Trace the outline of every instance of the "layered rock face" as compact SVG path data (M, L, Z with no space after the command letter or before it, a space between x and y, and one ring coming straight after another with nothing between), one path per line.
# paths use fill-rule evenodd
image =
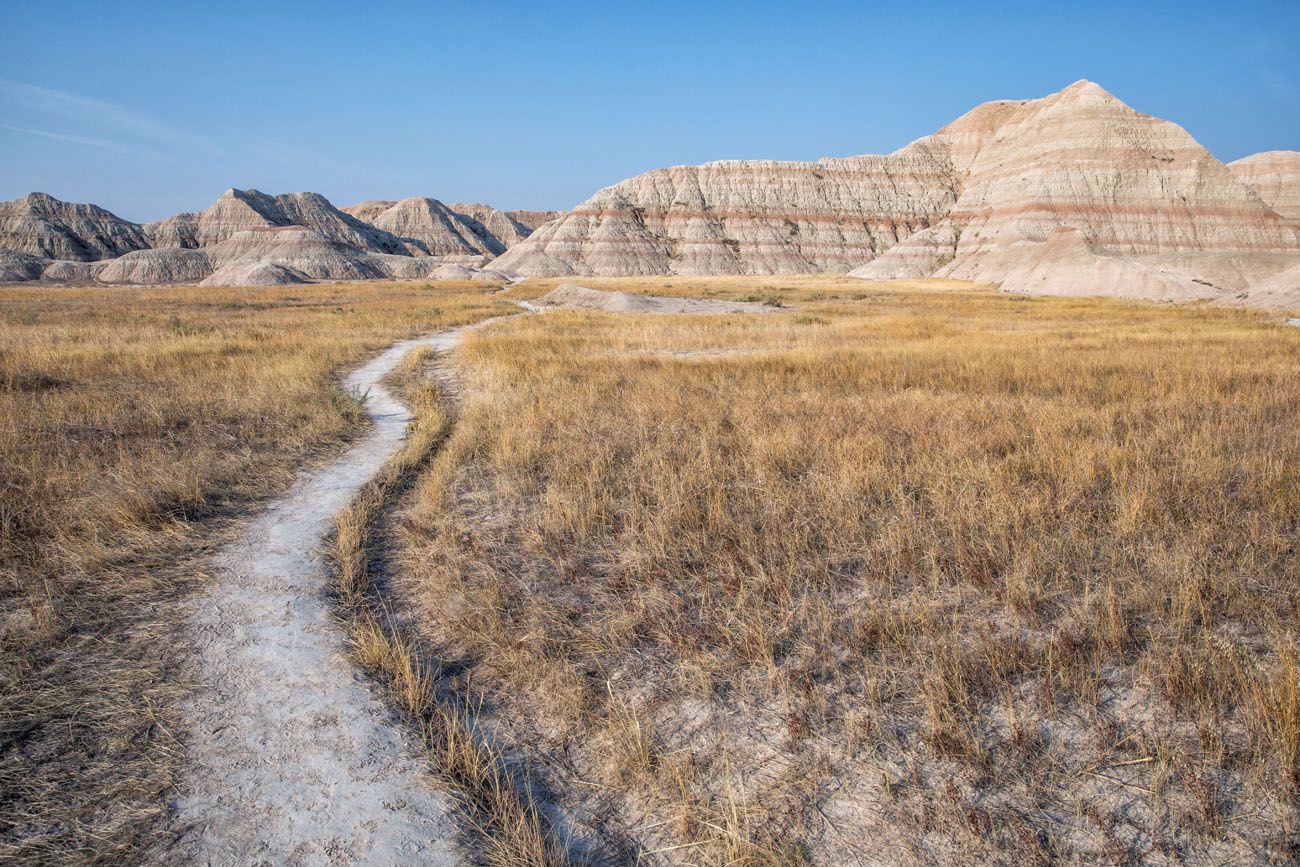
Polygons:
M316 231L296 225L255 228L236 233L205 251L215 270L239 263L271 264L294 270L310 278L326 280L358 280L383 278L389 276L374 257L355 247L332 239Z
M21 282L40 279L46 265L46 260L38 256L15 250L0 248L0 282Z
M45 259L80 261L94 261L114 257L150 246L140 226L122 219L106 210L94 205L63 202L44 193L36 192L15 200L0 203L0 247Z
M87 283L93 280L95 274L106 262L89 263L85 262L63 261L54 261L45 266L41 279L60 284L70 284Z
M94 206L65 203L38 193L1 205L3 237L16 245L13 249L0 247L0 283L39 280L64 283L153 284L203 282L207 285L267 285L315 280L418 279L466 279L504 281L513 275L478 268L484 260L506 248L483 225L430 199L366 203L358 208L408 235L404 238L334 208L328 201L314 192L271 196L255 191L230 190L201 214L185 213L138 227ZM492 209L484 207L483 215L492 219Z
M253 190L230 189L197 217L196 241L201 248L216 245L245 230L298 226L313 230L329 240L369 252L401 254L409 252L402 241L390 233L360 220L336 208L324 197L315 193L295 193L272 196Z
M413 197L401 201L371 200L340 209L355 217L398 236L414 245L419 252L451 261L468 262L477 257L495 257L531 234L534 226L554 217L559 212L539 211L504 212L481 203L445 204L434 198Z
M341 206L339 210L365 222L373 224L373 220L385 211L397 204L397 200L368 200L351 206Z
M212 266L207 254L199 250L179 248L164 248L135 251L111 261L95 274L95 279L104 283L149 285L194 282L202 280L212 272Z
M369 221L372 225L402 239L415 247L420 253L449 261L475 262L503 251L504 247L490 235L484 237L480 234L482 227L452 210L438 200L424 197L412 197L395 203Z
M901 239L942 219L957 197L946 155L918 147L891 155L822 160L818 162L728 161L652 171L603 190L566 215L544 225L493 263L493 267L532 276L683 274L754 274L843 272L881 253Z
M1179 126L1135 111L1091 82L1081 82L1042 100L989 103L915 144L948 156L961 193L944 219L852 273L874 279L931 275L1004 284L1003 289L1065 294L1099 294L1176 299L1213 296L1241 288L1248 273L1258 278L1283 267L1300 246L1293 228ZM1041 258L1027 279L1026 258Z
M563 216L565 212L550 210L513 210L502 212L517 224L527 229L530 234L546 223Z
M530 235L534 229L517 220L509 214L481 203L455 203L447 206L452 210L468 220L478 236L484 241L484 245L493 249L493 255L498 255Z
M1228 164L1229 170L1258 194L1262 201L1291 223L1293 227L1300 228L1300 151L1269 151L1246 157Z
M198 215L191 213L181 213L163 220L143 224L142 231L152 248L178 248L191 249L199 247L198 236Z
M1134 111L1092 82L1082 81L1041 100L987 102L940 130L891 154L797 163L734 161L653 171L605 189L506 252L491 266L531 276L849 272L870 279L935 276L999 283L1007 290L1180 299L1210 297L1242 291L1290 266L1300 255L1300 237L1289 217L1299 173L1288 154L1268 154L1225 167L1177 125Z
M997 273L1002 291L1032 294L1083 296L1098 294L1098 285L1121 287L1123 296L1149 300L1172 300L1185 301L1215 298L1219 293L1210 286L1167 269L1098 252L1079 228L1059 228L1043 241L1025 239L1000 243L989 250L979 264L982 274Z
M1173 299L1228 298L1243 303L1281 303L1300 257L1300 152L1270 151L1224 166L1177 125L1135 111L1090 81L1082 81L1043 99L987 102L938 131L891 154L811 162L728 161L655 170L602 190L570 213L502 211L480 204L444 204L435 199L373 200L340 210L313 192L275 196L231 189L200 215L182 214L141 228L91 205L72 205L38 194L0 205L0 247L13 251L0 277L7 279L79 279L81 275L121 282L191 281L250 262L277 266L256 272L259 279L355 279L591 275L848 273L868 279L949 277L997 284L1009 291ZM120 257L113 267L82 269L71 264ZM17 254L39 258L45 270L35 277L36 265ZM490 272L474 268L495 256Z
M232 263L218 269L200 282L201 286L237 287L251 287L298 284L308 282L309 278L301 272L282 265L252 261Z

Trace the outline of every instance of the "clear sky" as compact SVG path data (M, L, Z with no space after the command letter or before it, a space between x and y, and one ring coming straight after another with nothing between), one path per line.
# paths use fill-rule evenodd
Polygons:
M0 199L40 190L74 201L92 201L137 222L204 207L228 187L321 192L337 203L421 195L514 208L568 208L610 183L654 167L727 158L810 159L894 150L988 99L1039 97L1087 77L1135 107L1180 123L1225 162L1259 150L1300 149L1300 0L1239 0L1235 2L805 2L453 2L139 2L0 0Z

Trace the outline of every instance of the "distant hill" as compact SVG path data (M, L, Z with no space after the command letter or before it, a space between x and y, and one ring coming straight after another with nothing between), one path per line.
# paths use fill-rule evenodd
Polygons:
M1093 82L1081 81L1041 99L988 102L894 153L802 162L735 160L653 170L601 190L570 212L504 211L479 203L445 203L429 197L369 201L339 209L318 193L271 194L231 188L207 209L140 226L93 205L65 203L39 192L0 205L0 280L186 282L254 275L260 280L550 276L845 274L872 280L941 277L995 284L1005 291L1286 306L1300 294L1300 152L1272 150L1224 165L1178 125L1134 110Z
M493 267L530 276L587 275L849 273L869 279L939 276L998 283L1006 290L1177 299L1226 296L1244 292L1300 261L1295 211L1300 198L1300 154L1279 151L1224 166L1176 124L1137 112L1092 82L1081 81L1043 99L985 103L937 132L888 155L827 159L816 162L726 161L654 170L601 190L565 216L548 224L495 260Z
M97 206L64 202L39 192L0 205L0 282L31 281L142 284L201 282L225 285L312 280L408 278L447 279L505 279L509 276L480 267L531 231L488 205L472 205L473 215L456 213L434 199L414 198L396 202L368 202L351 209L336 209L325 197L311 192L269 195L256 190L229 189L203 212L182 214L143 225L133 224Z

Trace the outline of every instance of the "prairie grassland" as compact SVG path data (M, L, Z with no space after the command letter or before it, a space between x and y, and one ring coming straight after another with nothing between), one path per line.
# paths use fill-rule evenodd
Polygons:
M456 802L476 861L497 867L548 867L565 863L563 848L521 770L478 729L475 711L464 695L449 691L438 664L394 615L380 582L372 580L371 561L376 555L375 544L388 510L450 432L454 417L436 354L431 349L411 352L384 383L413 411L405 445L335 518L329 551L339 615L349 634L355 660L387 687L389 699L416 734L434 775Z
M465 392L452 434L411 493L393 532L396 592L461 687L481 696L484 719L544 771L570 812L600 831L611 859L694 864L1288 862L1300 853L1300 558L1300 333L1256 313L1075 299L1026 298L953 287L774 278L703 280L583 281L627 291L764 299L793 308L770 316L657 317L558 312L506 321L468 337L456 356ZM529 282L510 294L540 293L550 284Z
M340 391L333 376L340 369L391 341L514 309L490 298L482 285L386 284L303 285L268 289L11 287L0 289L0 861L124 863L141 860L157 842L180 755L174 707L183 685L183 647L175 635L179 601L200 577L194 552L219 534L220 519L286 486L295 467L338 448L365 423L358 401Z

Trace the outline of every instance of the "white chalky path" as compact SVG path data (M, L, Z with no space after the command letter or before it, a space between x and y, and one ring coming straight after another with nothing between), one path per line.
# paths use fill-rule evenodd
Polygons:
M198 649L199 687L188 709L192 724L188 780L178 808L181 825L188 828L180 849L186 859L200 864L397 864L446 865L457 863L449 802L431 786L415 749L348 658L344 632L331 615L322 545L333 518L399 448L411 416L408 410L378 384L410 350L423 346L445 351L459 343L463 329L396 344L348 377L346 387L369 393L365 408L373 424L363 439L332 464L303 474L285 496L265 508L215 559L215 585L195 602L191 617Z

